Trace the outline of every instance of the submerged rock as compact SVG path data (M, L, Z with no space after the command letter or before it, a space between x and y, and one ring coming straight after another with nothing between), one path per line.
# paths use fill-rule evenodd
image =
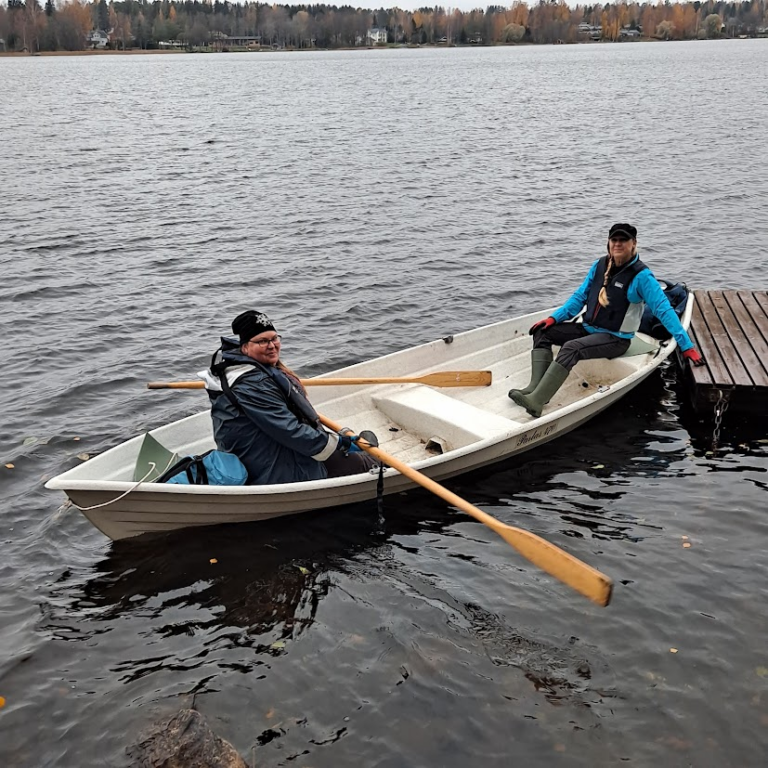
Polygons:
M231 744L214 734L201 714L195 710L186 709L179 712L166 722L152 727L137 745L127 749L127 754L132 760L131 768L249 768Z

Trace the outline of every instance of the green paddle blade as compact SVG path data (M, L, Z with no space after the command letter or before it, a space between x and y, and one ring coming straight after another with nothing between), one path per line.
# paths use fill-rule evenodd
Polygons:
M154 482L165 470L177 462L180 458L175 454L167 449L147 432L141 445L134 472L134 481Z

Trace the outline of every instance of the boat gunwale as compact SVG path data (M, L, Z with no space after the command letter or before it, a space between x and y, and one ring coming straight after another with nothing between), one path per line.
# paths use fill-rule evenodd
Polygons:
M151 493L190 496L252 496L255 500L268 497L310 493L332 487L344 487L371 484L377 481L378 470L337 478L268 485L223 486L183 485L121 480L96 480L76 477L89 462L85 462L51 478L44 485L49 490L94 492L137 493L142 495ZM675 350L678 343L673 339L660 343L655 352L647 352L637 357L651 357L633 371L602 391L597 391L584 398L579 398L538 418L523 422L516 422L510 419L511 429L428 458L408 463L411 467L428 475L433 468L438 473L441 466L539 428L548 426L562 418L634 386L638 380L646 377L660 366ZM527 318L544 315L551 309L504 320L457 334L456 337L479 333L512 322L519 322ZM379 361L434 344L438 339L317 376L337 376L341 372L367 362ZM211 410L207 409L149 430L149 434L202 416ZM135 435L93 458L98 459L141 439L144 435ZM689 302L681 322L685 328L690 321L693 302ZM401 474L392 468L385 468L385 477L393 477ZM511 451L497 460L513 455L517 451Z

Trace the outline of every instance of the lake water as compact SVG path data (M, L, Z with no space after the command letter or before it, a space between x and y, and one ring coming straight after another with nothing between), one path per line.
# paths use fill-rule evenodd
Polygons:
M110 542L42 483L48 478L138 433L205 407L199 392L146 392L148 380L189 378L204 365L233 316L247 307L268 311L284 335L284 359L306 376L563 301L603 250L609 224L627 220L638 226L640 253L657 274L700 288L764 287L768 204L768 40L688 43L314 53L0 59L3 114L0 322L2 326L0 584L0 762L6 768L121 766L147 726L193 704L248 761L260 766L693 766L763 766L768 745L768 445L764 420L726 421L718 450L711 452L712 425L694 418L671 365L586 427L523 457L449 483L450 488L505 522L535 531L615 579L614 603L601 610L538 571L487 529L423 491L388 499L383 530L373 504L263 524L182 532L147 541Z

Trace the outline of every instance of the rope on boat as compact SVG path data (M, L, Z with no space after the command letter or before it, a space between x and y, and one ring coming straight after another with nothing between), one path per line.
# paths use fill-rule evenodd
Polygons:
M156 469L156 464L153 462L148 462L150 468L146 474L130 488L117 497L109 501L91 506L87 507L82 507L78 505L73 501L69 499L62 509L66 509L67 506L71 505L81 511L89 511L108 506L120 500L138 488ZM172 456L165 467L158 476L162 475L165 471L169 469L174 457Z

